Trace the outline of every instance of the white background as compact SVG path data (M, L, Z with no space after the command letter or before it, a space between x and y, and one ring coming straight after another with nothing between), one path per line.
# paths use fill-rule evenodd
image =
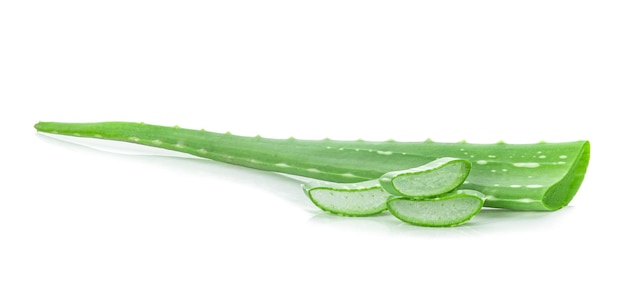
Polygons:
M624 129L623 110L616 106L626 100L626 10L623 1L145 1L9 1L0 1L0 170L0 299L369 299L416 298L545 299L549 298L624 299L625 268ZM462 227L438 229L405 225L387 214L370 218L343 218L320 212L307 200L295 179L205 160L166 156L145 148L89 142L81 145L34 133L33 124L40 120L73 122L134 121L270 137L422 140L429 137L436 141L511 142L591 140L592 157L586 180L571 205L555 213L484 211Z

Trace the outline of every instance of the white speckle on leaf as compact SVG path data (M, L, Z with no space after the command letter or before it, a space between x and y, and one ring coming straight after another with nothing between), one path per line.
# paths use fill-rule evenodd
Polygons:
M342 174L341 175L341 176L346 177L356 177L354 174L350 173L344 173Z
M545 155L541 155L537 158L544 159L547 157Z
M507 172L509 170L507 169L502 169L503 172Z
M151 142L156 145L161 145L162 143L162 141L157 139L156 139Z
M279 163L275 164L275 166L279 167L283 167L287 168L285 167L290 167L288 164L284 163Z
M129 137L129 140L133 142L138 142L140 139L137 137Z
M383 155L391 155L394 153L391 151L377 151L378 154Z
M185 147L183 142L181 141L179 141L175 146L175 147L180 148L181 148Z
M557 162L558 165L563 165L567 163L563 161L562 161Z
M496 158L496 156L494 155L488 155L488 158Z
M319 173L321 172L317 169L313 168L310 168L306 170L313 173Z
M532 184L530 185L526 185L527 188L541 188L544 186L542 185L536 184Z
M479 160L475 162L479 165L483 165L487 164L487 161L485 160Z
M198 153L203 154L207 154L208 152L208 151L204 149L200 149L199 148Z
M531 162L522 162L518 163L514 163L512 164L516 167L527 168L536 168L540 166L540 164L539 163Z
M561 159L565 159L569 156L565 155L560 155L559 158Z
M509 186L512 188L521 188L522 186L523 185L514 184Z

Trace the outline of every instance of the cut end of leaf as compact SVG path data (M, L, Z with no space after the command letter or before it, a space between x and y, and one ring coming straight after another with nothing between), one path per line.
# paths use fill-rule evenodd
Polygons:
M546 193L543 202L547 209L552 210L556 210L568 205L575 195L583 182L590 159L590 142L585 142L574 163L562 180L551 187Z

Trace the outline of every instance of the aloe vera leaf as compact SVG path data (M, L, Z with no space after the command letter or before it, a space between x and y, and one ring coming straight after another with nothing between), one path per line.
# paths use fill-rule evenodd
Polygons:
M340 215L349 216L368 216L380 213L388 209L386 204L389 194L383 190L377 180L364 181L366 182L351 183L313 182L308 182L302 185L304 191L313 203L321 209L325 211Z
M415 225L431 227L447 227L459 225L468 221L476 215L481 209L484 203L484 195L478 192L470 190L459 190L436 198L418 199L401 196L394 196L390 197L387 203L387 207L392 215L405 222Z
M560 143L508 144L504 143L490 144L419 142L379 142L355 141L276 139L258 137L248 137L179 128L127 122L70 123L40 122L34 126L39 132L122 141L162 148L187 153L201 157L257 169L279 172L334 182L356 182L376 179L387 172L412 168L442 157L458 157L472 161L472 170L462 188L476 190L486 195L486 206L522 210L556 210L568 204L577 192L584 178L590 157L590 143L586 141Z
M430 197L440 195L452 191L461 185L468 176L471 169L471 163L466 160L456 158L444 157L415 168L404 170L388 172L381 176L379 180L382 188L393 195L416 197Z

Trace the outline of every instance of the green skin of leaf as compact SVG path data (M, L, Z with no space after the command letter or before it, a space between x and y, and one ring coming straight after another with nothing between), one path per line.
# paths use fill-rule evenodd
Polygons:
M173 150L228 163L263 170L279 172L335 182L357 182L375 179L388 172L407 169L422 165L442 157L458 157L472 161L472 169L466 181L460 188L481 191L486 197L485 206L521 210L555 210L566 206L577 192L584 178L590 157L590 146L588 141L562 143L508 144L504 143L488 144L417 142L380 142L323 140L271 139L258 137L247 137L196 130L128 122L72 123L40 122L34 126L39 132L122 141Z

